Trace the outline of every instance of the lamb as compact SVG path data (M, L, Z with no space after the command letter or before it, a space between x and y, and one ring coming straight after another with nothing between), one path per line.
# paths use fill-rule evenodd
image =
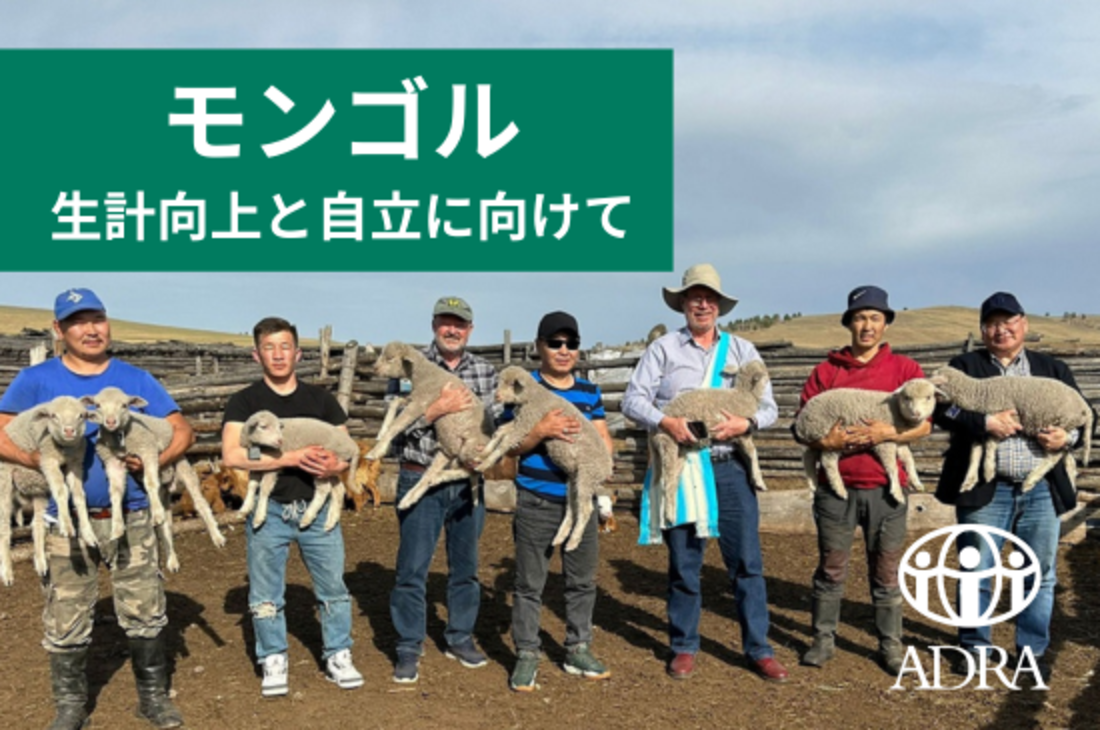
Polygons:
M478 471L484 473L506 454L520 444L543 417L552 411L560 409L565 416L573 418L581 424L581 430L573 442L550 438L544 442L550 458L568 477L566 514L552 544L556 546L565 543L565 551L573 551L579 544L592 512L597 493L613 472L612 457L595 426L572 404L541 385L523 367L511 366L502 370L496 396L497 402L514 405L515 419L499 428L486 446L484 457L477 466Z
M974 378L953 367L945 366L936 371L929 380L939 388L945 399L964 409L990 415L1014 409L1025 436L1034 437L1045 428L1059 427L1067 431L1084 428L1084 465L1089 463L1094 420L1094 413L1086 400L1077 390L1053 378L1025 377ZM1062 452L1050 452L1037 464L1024 480L1021 491L1028 492L1061 460L1065 461L1072 482L1077 469L1069 447ZM968 472L960 488L961 492L970 491L978 482L978 469L983 443L975 442L972 448ZM989 437L984 444L983 479L988 482L995 478L997 439Z
M739 372L737 366L727 366L723 374L738 376L733 388L712 388L692 390L679 395L662 409L665 415L705 423L708 429L725 420L724 411L743 418L750 418L756 414L769 381L766 367L762 361L754 360L744 365ZM676 515L676 496L686 451L693 446L680 444L670 435L659 429L651 437L654 460L654 473L659 474L664 491L663 502L667 521L674 522ZM750 481L759 491L767 491L759 465L756 448L750 434L746 433L732 441L732 445L746 457L750 467ZM705 439L694 448L701 448L709 444Z
M825 437L837 423L845 427L862 425L865 420L875 420L891 424L900 432L913 429L929 418L934 410L936 389L928 379L916 378L908 381L891 393L861 389L841 388L823 392L811 399L800 411L795 422L795 435L802 444L809 444ZM884 466L889 482L891 496L900 504L904 499L897 469L897 458L901 460L914 490L923 490L911 451L907 445L888 441L875 445L871 450ZM816 466L819 459L831 487L840 498L847 499L847 492L838 470L838 463L841 453L837 451L821 451L807 446L802 456L808 484L811 491L816 490Z
M41 577L47 572L44 514L48 496L58 504L58 531L63 536L73 536L74 529L68 509L70 494L77 511L80 537L88 546L96 546L96 540L91 528L83 487L83 464L86 445L84 437L88 412L78 399L67 396L59 396L53 400L20 413L5 427L5 432L15 445L28 452L39 452L41 465L37 471L6 462L0 462L0 582L10 586L14 580L10 552L11 509L16 491L33 502L35 513L32 528L35 549L34 560L36 570Z
M334 452L339 459L348 462L347 487L355 494L361 494L362 490L355 479L359 457L359 448L355 441L341 428L315 418L280 418L267 410L254 413L245 423L241 432L240 445L247 450L254 446L278 452L296 450L311 446L320 446ZM345 495L345 483L341 477L315 478L315 493L299 523L304 529L314 521L330 496L331 502L324 526L325 531L331 531L341 518ZM266 519L269 495L274 488L278 475L276 471L267 471L259 478L255 472L250 473L248 493L240 512L247 515L255 508L253 526L259 528Z
M421 478L397 505L399 510L409 509L432 487L441 483L470 477L473 473L465 465L478 462L493 432L491 413L460 378L431 362L414 347L400 342L391 342L385 346L375 365L375 374L380 377L409 379L412 387L409 395L392 403L375 446L365 457L370 460L379 460L385 456L394 438L412 425L441 394L447 385L469 391L472 405L467 409L440 417L433 423L440 448ZM400 414L394 415L398 405L405 405Z
M131 411L130 407L141 408L148 404L142 397L129 395L117 387L106 387L95 395L81 399L86 404L94 407L89 419L100 425L95 447L108 479L111 504L111 539L118 540L126 533L123 507L127 478L126 456L137 456L143 464L143 479L150 505L150 513L156 526L167 570L178 573L180 567L173 540L171 512L164 508L170 494L178 491L180 484L187 491L213 542L219 548L225 545L226 539L220 530L207 501L203 496L199 478L191 464L184 458L165 466L158 466L161 453L167 448L173 438L173 426L165 419Z

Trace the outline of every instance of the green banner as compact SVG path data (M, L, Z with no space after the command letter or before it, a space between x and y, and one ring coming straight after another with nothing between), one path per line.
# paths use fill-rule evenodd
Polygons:
M3 270L168 271L654 271L672 268L672 52L668 50L0 50L3 158L0 209L5 224Z

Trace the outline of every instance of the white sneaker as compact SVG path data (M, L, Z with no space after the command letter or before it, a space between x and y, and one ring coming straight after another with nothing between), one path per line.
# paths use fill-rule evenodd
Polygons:
M326 678L335 683L342 689L352 689L360 687L365 683L363 677L355 668L352 661L350 650L344 649L329 657L326 663Z
M263 697L285 696L288 692L288 667L286 654L272 654L262 659L263 677L261 691Z

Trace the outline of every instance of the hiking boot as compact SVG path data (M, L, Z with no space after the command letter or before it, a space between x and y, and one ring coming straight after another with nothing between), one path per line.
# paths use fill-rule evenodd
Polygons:
M801 664L819 668L832 659L835 653L835 633L838 626L841 602L837 599L814 597L813 602L812 622L814 635L812 647L801 657Z
M181 713L168 696L168 668L166 655L164 634L162 633L153 638L130 637L129 642L132 667L135 676L139 705L135 714L159 729L175 728L184 725Z
M472 639L468 639L461 644L449 646L444 654L449 658L456 660L465 667L470 668L479 668L487 664L487 658L475 645Z
M396 662L393 673L393 681L397 683L407 684L416 683L419 678L418 670L419 664L419 656L414 653L399 653Z
M569 649L563 665L564 670L570 674L596 680L606 679L611 676L610 672L590 651L588 644L582 643Z
M897 676L901 670L904 662L905 651L902 641L902 607L899 599L897 603L882 603L875 606L875 623L877 632L879 636L879 651L877 657L882 667L893 676Z
M86 674L87 646L73 651L49 652L52 691L57 715L47 730L78 730L88 723L88 714L86 710L88 687Z
M353 664L350 649L344 649L329 657L326 662L326 678L342 689L352 689L360 687L365 683L363 677Z
M538 651L526 650L519 650L516 664L511 675L509 683L511 689L518 692L530 692L536 688L536 680L538 665L540 661L540 655Z
M285 696L288 692L288 666L286 653L268 655L261 662L263 669L263 677L261 689L262 696L266 697Z

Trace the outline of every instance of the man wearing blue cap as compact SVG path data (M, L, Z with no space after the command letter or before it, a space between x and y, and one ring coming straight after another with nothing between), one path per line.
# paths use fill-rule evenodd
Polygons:
M156 532L146 494L131 473L124 498L126 533L121 539L111 540L109 487L102 462L95 454L96 426L90 423L84 487L97 545L87 545L75 536L60 536L56 519L57 510L71 507L50 502L48 537L49 568L43 645L50 657L52 689L58 715L50 728L81 728L87 721L88 682L85 672L93 624L93 610L98 594L98 565L105 562L111 579L118 622L127 635L139 699L138 714L160 729L181 726L180 713L168 697L168 667L162 630L167 623L165 596L159 570ZM37 470L40 454L24 452L13 444L3 430L16 414L63 395L77 397L96 395L103 387L115 386L148 402L140 411L167 420L173 427L173 438L160 458L160 467L181 458L194 439L193 431L159 381L147 372L109 356L110 326L103 302L89 289L69 289L56 296L54 330L65 346L65 354L21 371L0 400L0 459ZM130 458L131 472L158 467Z
M1054 602L1055 571L1060 530L1059 516L1076 506L1076 492L1062 461L1028 492L1022 491L1022 483L1035 464L1045 453L1075 446L1080 438L1090 438L1089 434L1052 427L1032 438L1023 434L1015 410L988 415L945 404L936 408L934 422L952 435L936 494L939 501L955 505L958 523L997 527L1018 536L1032 548L1039 560L1040 586L1037 598L1015 618L1017 658L1030 648L1045 684L1049 684L1050 664L1041 660L1050 642L1050 624ZM1075 378L1067 365L1059 359L1024 348L1029 325L1025 311L1013 293L996 292L982 303L980 318L983 348L954 357L948 365L977 378L1004 377L1052 377L1076 389ZM959 492L968 468L972 444L984 442L991 436L997 439L996 476L991 482L980 481L971 491ZM959 641L963 648L975 654L991 648L990 627L959 629ZM981 561L974 571L993 568L993 558L978 535L968 531L959 535L958 548L973 546L980 549ZM980 611L983 616L992 598L989 579L981 580ZM970 673L967 664L961 661L955 666L964 674Z
M907 535L907 501L897 502L889 495L889 481L883 466L869 449L882 442L909 443L930 433L930 422L900 433L891 424L874 420L863 425L843 427L838 423L826 437L810 445L816 449L843 452L837 467L848 493L845 499L833 492L820 469L813 501L813 514L818 533L819 561L813 577L813 646L800 658L803 665L821 667L833 657L844 589L856 526L860 527L865 539L876 631L879 638L879 663L894 676L901 670L904 656L902 641L902 598L897 574ZM924 377L921 368L913 359L894 353L883 339L896 314L889 306L887 292L876 286L860 286L851 291L840 323L850 331L851 345L833 351L813 370L801 392L800 408L816 395L837 388L853 388L891 393L910 379ZM906 486L906 471L898 466L902 486Z

